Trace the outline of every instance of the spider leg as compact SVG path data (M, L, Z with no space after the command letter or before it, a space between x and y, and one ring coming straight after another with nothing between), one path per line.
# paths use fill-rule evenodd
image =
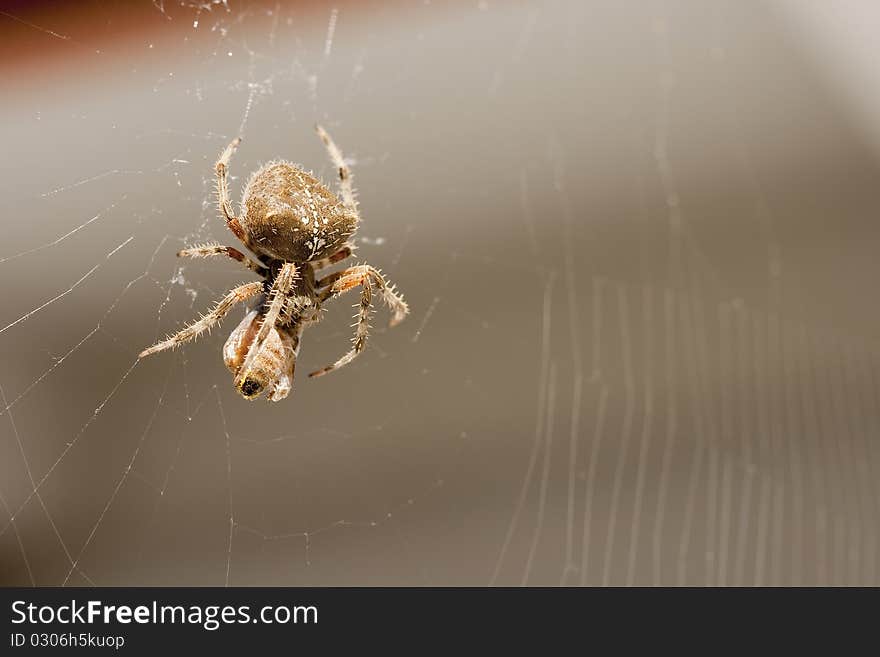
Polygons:
M324 144L332 161L338 172L340 191L344 205L358 217L357 206L352 186L352 177L350 169L345 160L341 151L323 127L317 124L315 127L317 133Z
M205 258L220 255L225 255L243 264L252 271L265 278L269 275L269 270L264 267L233 247L217 245L205 245L182 250L177 253L177 257Z
M268 307L264 315L259 329L248 350L247 355L233 382L234 386L249 398L259 393L258 381L261 377L257 376L255 366L266 339L279 320L282 311L294 304L297 308L305 302L291 304L291 293L298 275L295 263L285 263L276 278L269 293ZM299 297L294 297L294 301L298 301ZM289 309L284 315L290 315Z
M194 338L215 325L238 303L246 300L262 292L263 286L262 282L251 282L237 287L232 290L218 303L216 307L198 320L172 336L146 349L139 354L140 358L177 346Z
M372 296L372 289L369 277L364 277L350 287L362 285L362 291L358 314L354 316L357 318L355 335L352 341L352 348L334 363L310 373L309 377L321 376L334 370L342 367L350 362L365 349L369 326L368 322Z
M325 268L349 257L353 253L354 247L351 245L346 245L335 253L325 258L311 261L309 262L314 270Z
M342 367L350 362L365 349L369 326L368 322L372 296L372 285L376 286L385 302L392 311L391 327L402 321L408 312L408 307L401 297L389 287L379 271L368 265L362 265L349 268L326 277L317 282L318 287L330 286L319 295L320 302L340 295L358 286L363 288L357 318L355 335L352 341L352 348L333 364L308 374L312 377L320 376Z
M233 153L241 141L241 137L236 137L224 150L215 166L216 173L218 178L217 186L219 207L226 220L227 226L239 240L247 245L247 236L243 228L239 219L234 214L230 200L229 195L227 176L229 163Z
M380 271L369 265L357 265L329 275L317 281L316 285L318 289L325 288L318 296L320 304L338 296L358 285L365 279L369 278L379 291L383 301L392 313L392 317L389 325L393 327L402 322L409 312L408 306L401 296L396 291L394 285L389 285Z

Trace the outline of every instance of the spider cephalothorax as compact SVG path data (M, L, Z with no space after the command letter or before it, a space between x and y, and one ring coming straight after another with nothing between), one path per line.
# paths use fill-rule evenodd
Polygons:
M243 217L235 216L229 200L227 173L229 161L241 139L235 139L224 151L216 165L220 209L230 230L256 256L257 262L233 247L214 245L194 247L178 252L183 257L227 256L237 260L264 279L233 288L208 314L169 338L141 352L141 357L180 345L215 325L239 302L256 297L257 302L226 341L223 351L224 362L234 375L234 386L245 399L254 399L265 391L272 402L285 398L291 390L301 334L306 326L319 320L322 303L360 285L362 292L352 348L333 364L309 374L317 377L347 364L365 348L373 286L392 312L391 326L398 324L408 314L408 306L377 270L368 265L353 266L317 279L315 272L351 256L354 247L348 242L358 227L359 216L351 184L351 175L342 155L325 130L318 125L317 130L339 174L341 199L297 165L282 161L271 162L254 173L245 187L242 204Z

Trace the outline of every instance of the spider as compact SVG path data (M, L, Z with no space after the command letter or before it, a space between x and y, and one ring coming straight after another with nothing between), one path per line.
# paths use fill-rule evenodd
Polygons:
M184 249L177 256L199 258L224 255L239 262L263 279L235 287L209 312L184 329L138 354L140 358L183 344L215 326L236 304L255 297L257 301L230 335L223 349L224 363L233 374L233 386L245 399L254 400L265 391L269 401L280 401L290 393L303 329L320 319L323 303L359 286L362 290L351 349L335 362L308 375L315 378L346 365L364 350L374 287L391 312L390 327L400 323L408 313L408 306L387 282L380 271L367 264L355 265L317 279L315 272L350 257L355 249L350 241L360 221L350 171L339 148L320 125L316 129L339 175L339 198L311 174L288 161L272 161L258 169L246 183L241 204L243 216L236 216L230 203L227 178L228 164L241 139L235 138L222 153L216 165L219 208L228 228L257 257L256 261L232 246L207 245Z

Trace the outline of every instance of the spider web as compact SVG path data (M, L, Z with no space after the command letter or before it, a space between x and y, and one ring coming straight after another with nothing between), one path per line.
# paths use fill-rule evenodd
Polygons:
M392 584L876 584L878 580L878 376L869 283L876 267L868 236L876 167L860 133L801 51L785 48L786 20L770 6L696 2L618 3L544 2L237 3L154 2L132 7L87 6L67 15L12 9L0 13L7 42L35 53L6 84L5 151L16 156L2 197L9 223L0 258L5 303L0 321L0 567L3 584L387 585ZM382 268L406 296L413 314L393 331L377 307L366 354L339 372L311 382L302 374L334 360L349 347L351 299L340 301L305 335L292 397L275 405L238 398L218 352L241 309L208 338L138 362L136 353L197 315L250 275L230 260L178 261L177 249L206 241L235 244L216 211L212 163L236 134L244 139L230 166L233 196L259 163L282 156L333 180L333 170L312 128L324 123L352 164L363 217L356 258Z

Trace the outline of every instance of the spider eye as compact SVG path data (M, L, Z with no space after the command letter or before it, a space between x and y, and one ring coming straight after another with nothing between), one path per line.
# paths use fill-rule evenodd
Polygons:
M248 398L258 395L262 390L262 385L257 380L250 378L246 378L241 385L241 393Z

